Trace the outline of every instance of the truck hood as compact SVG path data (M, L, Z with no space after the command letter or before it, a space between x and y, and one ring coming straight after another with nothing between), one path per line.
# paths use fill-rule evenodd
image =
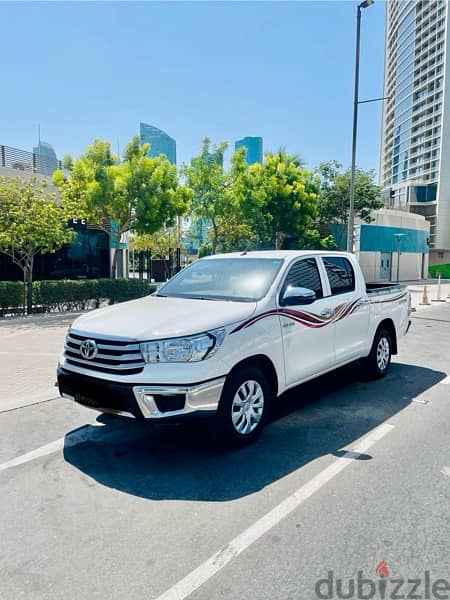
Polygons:
M96 334L100 336L122 337L139 341L192 335L241 321L252 316L256 309L256 303L206 300L163 297L148 296L140 299L122 303L93 311L76 319L70 328L93 336Z

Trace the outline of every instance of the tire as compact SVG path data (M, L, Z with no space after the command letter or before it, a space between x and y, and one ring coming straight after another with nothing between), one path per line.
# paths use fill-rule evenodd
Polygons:
M378 329L375 335L370 354L368 356L365 360L365 366L367 374L371 379L381 379L387 374L390 365L392 353L392 342L390 333L384 327Z
M227 378L222 393L217 412L210 424L210 436L215 443L227 446L240 446L245 445L253 441L259 436L268 420L272 398L272 391L267 379L259 368L252 366L243 367L235 370Z

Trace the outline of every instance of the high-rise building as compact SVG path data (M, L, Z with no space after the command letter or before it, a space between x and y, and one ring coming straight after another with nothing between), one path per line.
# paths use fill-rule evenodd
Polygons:
M244 138L235 142L235 150L242 148L246 148L246 162L250 165L256 163L262 164L263 160L263 137L244 137Z
M51 177L55 171L59 168L59 163L54 149L49 143L39 140L38 145L33 148L34 160L34 166L36 173Z
M176 141L163 131L157 127L141 122L140 125L140 144L149 143L150 145L150 149L147 155L153 157L163 154L172 164L176 164Z
M450 248L450 82L450 61L447 30L448 16L448 3L444 0L390 0L386 5L386 23L384 96L389 98L385 102L383 113L380 167L380 184L383 189L387 207L406 210L423 215L430 223L430 249Z

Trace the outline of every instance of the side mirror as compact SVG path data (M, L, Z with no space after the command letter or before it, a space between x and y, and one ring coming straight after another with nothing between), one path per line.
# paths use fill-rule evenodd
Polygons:
M289 286L284 292L282 296L281 303L283 306L298 305L305 305L313 303L316 299L316 294L313 290L306 288Z

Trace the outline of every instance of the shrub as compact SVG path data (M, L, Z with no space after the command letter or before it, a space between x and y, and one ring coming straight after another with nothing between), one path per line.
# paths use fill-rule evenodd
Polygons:
M24 290L23 282L0 281L0 315L11 313L15 314L23 312Z
M434 265L429 267L429 273L432 278L438 278L438 274L440 273L442 278L445 279L450 279L450 264L442 264L438 265Z
M156 290L156 286L143 281L122 279L100 279L98 280L49 280L37 281L33 283L33 310L42 312L73 310L80 310L92 307L97 307L103 302L113 304L145 296ZM23 312L23 282L0 282L0 314L12 313L17 314Z

